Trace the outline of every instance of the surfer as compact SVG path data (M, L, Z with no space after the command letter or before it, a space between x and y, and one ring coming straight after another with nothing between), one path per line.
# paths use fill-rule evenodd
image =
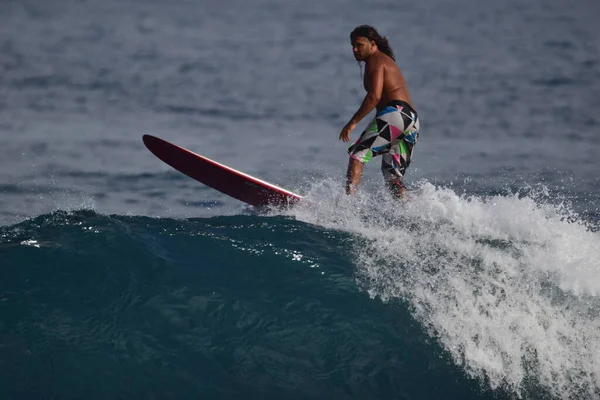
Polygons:
M373 157L382 155L381 167L387 187L395 196L401 198L407 190L402 181L410 160L419 135L419 120L415 111L402 73L396 63L394 55L386 37L381 37L374 27L367 25L360 25L351 32L350 37L354 56L357 61L365 63L364 86L367 93L359 109L341 131L338 139L349 143L351 133L359 122L375 108L377 110L374 118L360 136L357 141L348 148L350 158L347 173L346 194L354 194L362 177L364 165Z

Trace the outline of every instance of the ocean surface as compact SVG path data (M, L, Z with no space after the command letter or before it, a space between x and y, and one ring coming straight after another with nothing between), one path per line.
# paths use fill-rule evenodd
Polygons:
M600 2L590 0L424 1L276 0L0 0L0 399L600 399ZM352 56L348 33L359 24L372 24L391 41L421 120L421 136L405 180L411 191L407 202L396 202L384 191L378 159L368 164L357 197L342 194L347 157L339 132L363 100L361 69ZM165 165L143 146L142 134L152 134L310 198L291 210L254 209L199 183ZM367 118L351 136L357 138Z

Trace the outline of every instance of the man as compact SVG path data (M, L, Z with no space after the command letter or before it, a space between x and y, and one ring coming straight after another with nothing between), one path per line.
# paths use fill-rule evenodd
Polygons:
M401 198L406 191L403 181L405 170L409 166L413 150L419 135L419 120L413 107L403 74L395 63L395 58L386 38L381 36L372 26L362 25L353 30L350 36L355 60L365 62L364 87L367 93L359 109L342 130L338 138L345 142L349 142L351 133L359 122L376 107L376 115L355 143L348 148L350 158L347 173L346 194L354 194L361 180L365 163L375 156L382 155L381 167L387 187L396 197Z

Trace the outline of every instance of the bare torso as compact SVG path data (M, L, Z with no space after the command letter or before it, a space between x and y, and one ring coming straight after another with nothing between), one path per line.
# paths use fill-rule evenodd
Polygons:
M376 106L377 110L379 111L385 107L385 105L394 100L401 100L407 102L410 106L414 108L414 106L411 100L403 74L393 59L382 53L378 52L372 56L366 61L369 63L374 63L375 68L383 68L384 73L382 94L380 100ZM367 83L369 79L368 73L365 73L364 81L365 91L366 89L368 92Z

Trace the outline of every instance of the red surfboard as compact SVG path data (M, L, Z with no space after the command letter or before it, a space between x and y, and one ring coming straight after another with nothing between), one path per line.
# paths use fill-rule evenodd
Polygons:
M175 145L164 140L150 135L143 135L143 141L146 147L157 157L170 166L196 180L234 198L254 206L290 206L298 202L302 196L251 176L219 163L179 146Z

